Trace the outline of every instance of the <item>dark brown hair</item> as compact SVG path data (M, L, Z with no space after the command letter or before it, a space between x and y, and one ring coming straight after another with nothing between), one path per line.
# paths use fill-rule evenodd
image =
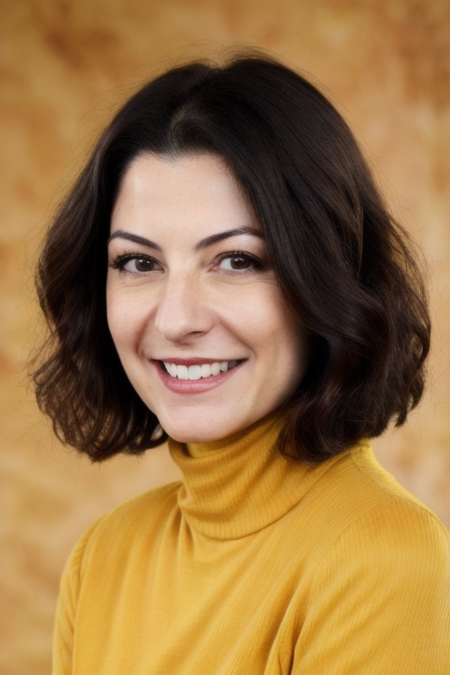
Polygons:
M120 182L132 159L145 152L175 155L193 152L214 152L226 160L248 197L259 220L280 287L292 309L311 336L311 359L306 375L288 406L287 422L280 439L280 449L311 463L320 461L347 448L364 437L381 435L392 418L400 426L423 395L423 364L429 349L429 322L424 287L406 235L387 210L352 133L338 112L308 80L272 59L258 54L235 57L223 66L199 61L173 69L143 87L125 104L105 130L85 168L61 207L47 236L38 271L37 284L40 302L51 329L46 358L34 374L38 404L51 418L58 437L99 461L119 452L139 453L166 440L156 418L131 387L119 360L107 325L105 292L110 215Z

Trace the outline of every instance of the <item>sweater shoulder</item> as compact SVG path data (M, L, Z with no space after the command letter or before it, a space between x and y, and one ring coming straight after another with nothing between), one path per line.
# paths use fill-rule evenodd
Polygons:
M450 612L450 541L447 531L435 514L396 482L394 478L377 463L370 447L366 446L348 452L330 463L311 500L310 518L318 517L314 524L320 536L309 557L310 582L306 592L306 611L299 609L299 637L295 655L301 667L297 672L388 673L443 673L448 671L449 658L447 629Z
M177 494L181 483L179 481L166 484L135 496L123 502L102 517L97 523L103 528L120 526L122 523L126 523L128 528L130 526L148 525L157 520L166 512L170 512L177 503Z
M181 483L175 482L159 487L133 497L122 503L98 519L82 536L74 547L66 565L66 574L75 569L80 569L92 555L105 555L122 550L131 550L136 543L152 538L162 522L166 522L172 512L177 511L177 494Z
M333 459L329 467L311 490L309 500L318 522L322 523L323 532L328 534L328 545L332 545L344 532L372 540L378 536L390 538L394 543L397 533L403 543L407 537L426 553L427 547L431 545L446 550L449 559L450 536L447 530L436 514L397 482L393 476L378 463L368 442L363 444Z
M361 452L355 451L351 452L351 458L354 468L366 490L374 493L382 504L394 507L400 512L410 513L412 521L433 523L447 539L449 534L447 530L436 514L432 510L400 484L387 470L382 467L375 457L372 447L368 443L366 449Z

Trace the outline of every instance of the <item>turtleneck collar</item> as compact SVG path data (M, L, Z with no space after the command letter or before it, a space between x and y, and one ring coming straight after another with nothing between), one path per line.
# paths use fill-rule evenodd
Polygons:
M271 415L253 426L224 440L201 444L194 443L184 444L169 439L169 447L172 457L183 473L183 482L178 494L178 504L189 526L201 534L218 539L231 539L240 538L259 531L279 519L295 506L318 478L330 466L330 460L316 467L312 467L281 455L275 444L282 426L282 418L278 415Z

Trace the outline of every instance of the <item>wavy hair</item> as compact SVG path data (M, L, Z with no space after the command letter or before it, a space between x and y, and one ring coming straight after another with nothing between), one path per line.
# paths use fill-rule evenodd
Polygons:
M156 418L134 391L121 365L107 325L105 292L110 215L123 176L134 157L146 152L176 156L187 153L212 152L225 159L249 199L262 228L278 282L286 300L312 338L309 368L287 407L286 424L279 439L281 451L309 462L319 462L353 445L362 438L381 435L392 418L399 427L422 396L424 384L424 362L429 350L430 326L424 285L407 234L389 213L350 129L331 103L303 77L273 59L258 53L236 56L221 66L210 62L196 62L170 70L144 86L120 110L104 132L80 176L60 208L46 238L37 273L38 296L52 333L34 377L38 405L52 420L57 437L99 461L120 452L139 453L167 439Z

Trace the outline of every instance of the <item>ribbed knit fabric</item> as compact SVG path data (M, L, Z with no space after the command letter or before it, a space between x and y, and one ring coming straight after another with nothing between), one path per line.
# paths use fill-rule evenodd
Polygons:
M171 441L170 451L183 473L183 483L170 484L130 500L99 520L78 543L67 564L62 582L55 631L53 675L449 675L450 671L450 555L448 534L436 516L399 486L378 464L366 442L313 468L282 457L274 448L280 422L273 418L221 443L185 446Z

